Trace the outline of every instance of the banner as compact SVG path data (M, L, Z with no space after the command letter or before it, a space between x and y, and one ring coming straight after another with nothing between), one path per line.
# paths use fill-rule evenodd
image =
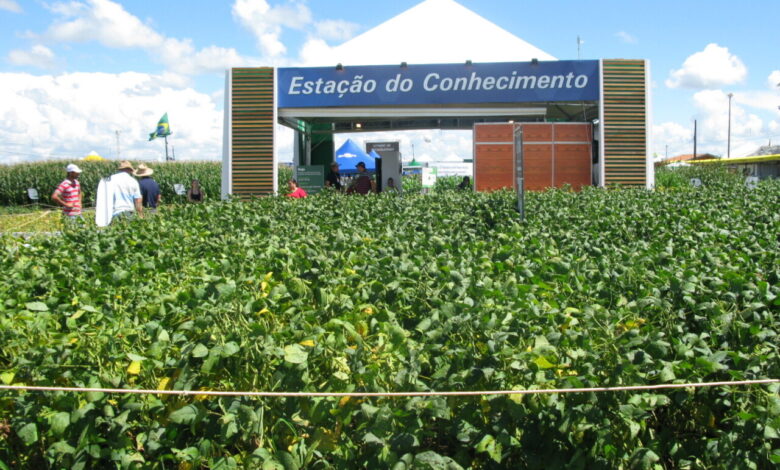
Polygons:
M324 166L320 165L313 165L309 166L296 166L296 178L299 187L303 188L310 195L315 194L321 191L324 185L325 174L324 173Z
M594 101L599 99L599 74L598 60L585 61L559 61L500 63L397 65L332 67L302 68L279 68L277 72L278 106L282 108L313 107L415 105L434 104L519 103L562 101Z

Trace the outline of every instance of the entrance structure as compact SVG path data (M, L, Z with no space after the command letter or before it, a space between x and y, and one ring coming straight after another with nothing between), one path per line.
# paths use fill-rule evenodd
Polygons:
M222 193L246 196L274 194L277 190L274 130L277 121L295 130L295 165L327 165L333 160L333 133L425 129L474 129L477 134L484 123L524 124L531 123L550 123L550 155L537 154L538 167L543 169L549 160L551 184L545 186L542 177L539 188L564 184L581 185L586 183L581 170L569 171L566 160L581 160L583 156L567 157L572 148L557 144L590 144L592 159L590 181L597 186L623 185L651 187L655 181L650 153L649 86L649 67L645 60L534 61L526 62L438 64L414 64L296 68L236 68L228 71L226 82L225 127ZM491 165L489 158L480 158L479 146L475 145L474 169L478 189ZM576 128L577 141L562 140L557 136ZM569 128L562 123L579 123L578 127ZM544 127L526 127L540 132ZM495 189L495 185L487 185L483 189ZM531 150L529 164L534 162Z

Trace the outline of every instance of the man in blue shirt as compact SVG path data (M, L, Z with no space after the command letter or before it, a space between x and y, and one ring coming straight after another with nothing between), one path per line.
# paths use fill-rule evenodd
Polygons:
M144 164L140 164L136 172L136 176L140 179L139 184L143 201L143 206L147 208L152 212L156 211L161 199L161 194L159 184L150 176L155 172Z

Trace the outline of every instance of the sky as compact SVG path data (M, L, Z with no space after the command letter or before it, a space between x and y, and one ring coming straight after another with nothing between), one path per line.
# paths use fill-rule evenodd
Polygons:
M419 4L421 0L374 2L346 0L168 0L164 2L99 0L0 0L0 164L54 159L75 160L93 151L107 158L158 160L164 156L163 140L147 141L161 115L168 113L171 129L170 145L178 160L219 160L222 156L225 69L237 66L305 66L328 51ZM698 152L727 155L729 93L731 97L731 156L751 155L760 145L780 144L780 0L734 2L718 0L591 1L459 0L459 4L503 29L559 59L629 58L650 60L652 87L652 151L658 158L692 152L694 119L698 127ZM471 132L417 131L404 133L350 134L355 141L400 140L402 153L424 160L471 158ZM279 127L277 147L281 161L292 159L292 133ZM425 30L398 34L415 34L425 41ZM387 53L393 49L392 37L387 43ZM336 145L349 136L338 135Z

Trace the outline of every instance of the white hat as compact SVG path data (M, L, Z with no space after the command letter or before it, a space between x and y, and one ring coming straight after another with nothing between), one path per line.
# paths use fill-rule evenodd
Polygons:
M80 173L83 171L75 164L68 164L66 167L66 172L70 173L71 172Z

